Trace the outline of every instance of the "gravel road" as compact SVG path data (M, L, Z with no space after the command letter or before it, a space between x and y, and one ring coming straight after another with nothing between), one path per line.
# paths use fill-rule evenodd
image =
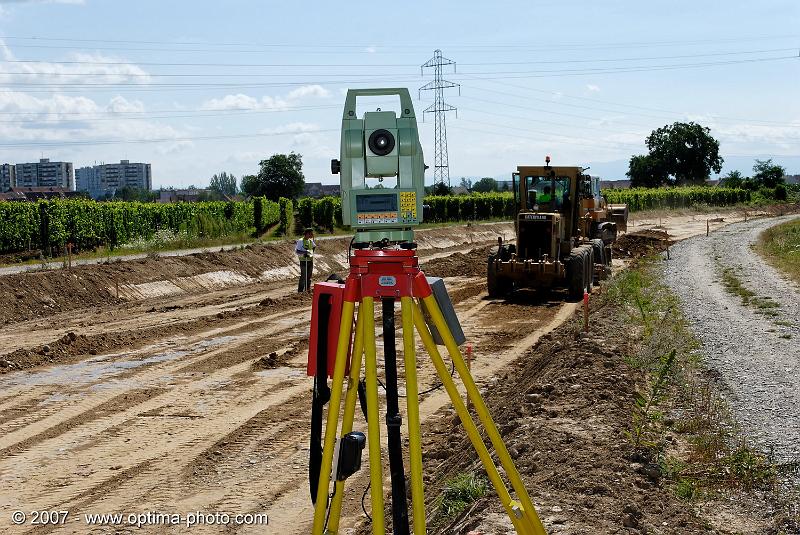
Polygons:
M746 435L764 451L773 453L779 462L800 458L800 289L763 261L752 248L762 230L797 217L787 216L754 220L733 224L712 233L710 237L700 236L679 243L672 247L669 261L665 263L665 281L679 296L694 332L702 343L707 366L718 372L730 392L729 401L735 416ZM722 283L722 270L729 267L745 287L761 298L774 301L780 307L762 308L752 304L745 306L741 297L728 291Z

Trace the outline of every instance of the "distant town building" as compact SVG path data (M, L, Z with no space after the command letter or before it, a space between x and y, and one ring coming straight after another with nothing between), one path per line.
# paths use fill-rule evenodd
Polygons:
M303 196L317 198L327 196L340 196L340 184L329 185L318 183L310 183L308 182L304 184Z
M800 184L800 175L788 175L784 177L786 183L789 184Z
M48 187L63 188L67 190L74 190L74 175L73 164L70 162L52 162L48 159L41 159L36 163L26 163L16 164L15 169L15 186L22 188L31 188Z
M630 180L600 180L600 186L601 190L608 189L625 189L630 188L631 184Z
M188 189L175 189L161 190L158 201L160 203L189 202L198 202L202 194L209 195L212 190L204 189L190 188Z
M117 164L104 164L79 168L76 172L76 189L80 191L87 191L94 199L114 194L117 190L125 187L152 190L152 183L151 164L141 163L132 163L128 160L123 160Z
M5 192L16 185L15 174L15 167L13 164L9 164L0 164L0 193Z
M17 188L12 188L6 192L0 194L0 200L13 201L32 201L52 199L61 199L86 197L86 193L73 191L66 188L58 187L21 187Z

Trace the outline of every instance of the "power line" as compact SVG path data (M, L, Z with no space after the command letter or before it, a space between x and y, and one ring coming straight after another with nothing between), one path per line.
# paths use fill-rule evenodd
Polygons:
M194 118L242 116L247 115L271 113L280 113L313 110L330 109L341 109L340 105L327 105L325 106L317 106L286 108L262 109L228 109L186 110L182 112L177 110L172 110L160 112L155 111L145 112L107 112L101 116L97 114L86 114L79 112L40 111L18 112L0 112L1 113L13 113L21 115L76 115L76 118L62 118L40 119L33 118L21 119L3 119L3 124L24 124L28 123L47 124L57 124L67 121L85 121L90 122L101 121L140 120ZM142 115L130 117L120 116L120 114L129 114L137 113ZM157 115L160 113L180 113L180 115Z
M570 107L595 111L615 113L627 113L631 115L663 120L666 116L641 113L627 110L629 108L637 110L652 111L667 114L671 116L683 115L687 113L670 110L641 106L567 94L550 90L539 89L528 85L518 85L511 83L499 83L490 79L489 83L500 86L516 88L526 91L531 91L544 94L595 103L606 104L623 108L623 110L604 108L583 105L555 100L544 99L493 89L485 89L478 86L467 86L474 90L486 92L528 100L533 100L553 105ZM741 122L762 123L774 126L797 127L798 123L790 123L749 118L723 116L712 114L713 119L731 122ZM515 106L511 104L494 102L499 105L509 106ZM543 110L535 110L547 113L557 113ZM463 97L477 100L473 97Z
M321 133L338 132L338 129L318 129L293 132L243 134L208 136L181 137L167 138L136 139L118 140L90 140L68 141L59 140L45 141L35 141L8 143L0 143L0 149L8 148L47 147L78 146L91 146L125 144L137 144L160 143L192 141L200 141L249 138L270 137L308 133Z
M604 146L607 148L620 149L622 148L640 150L644 148L644 144L639 145L630 143L600 140L593 138L586 138L578 136L563 134L559 134L552 131L541 131L525 127L509 129L507 124L500 124L482 121L469 120L461 118L459 123L464 122L495 128L499 128L505 130L502 132L491 132L506 137L518 138L518 132L524 132L536 134L543 136L541 139L536 138L537 141L553 141L553 137L560 137L571 142L575 140L579 141L584 144Z
M22 60L18 59L10 60L0 60L0 63L79 65L124 65L147 66L191 66L214 67L247 68L263 67L267 68L346 67L390 68L399 67L416 67L416 64L406 63L373 63L369 62L351 63L235 63L209 62L156 62L122 61L66 60ZM733 51L725 52L660 56L609 58L579 59L565 59L495 62L482 62L460 63L467 66L523 65L608 62L627 61L646 61L668 59L680 59L710 57L730 56L751 54L796 51L796 47ZM10 74L38 74L25 72L15 72ZM73 73L77 75L91 75L95 73ZM151 76L168 76L155 73ZM65 74L55 72L42 74ZM174 74L169 76L184 76L181 74ZM192 74L192 76L199 76L203 74Z
M375 53L377 49L398 50L406 50L412 53L431 48L431 44L406 45L394 43L386 45L371 43L354 44L330 43L309 45L308 43L273 43L239 42L134 40L97 39L31 36L0 36L0 40L48 42L127 44L144 45L243 47L257 47L269 49L307 49L327 51L331 49L354 49L361 53ZM702 39L688 39L657 41L637 41L598 43L561 42L557 45L545 46L539 44L533 45L517 42L473 45L453 43L446 44L447 49L460 50L480 50L517 49L534 50L571 49L575 48L586 49L623 48L700 45L783 40L797 38L796 34L784 35L743 36L734 38ZM37 46L20 44L14 46ZM53 48L64 48L62 45Z
M493 71L460 73L460 76L466 76L473 80L494 80L502 78L550 78L562 76L576 76L638 72L649 72L680 69L687 69L714 66L765 62L791 59L798 60L798 56L786 56L697 63L590 69L564 69L545 72L539 71ZM380 75L372 74L348 74L348 76L371 76L375 78L360 80L309 80L288 82L226 83L215 82L203 83L198 82L186 83L148 83L147 87L173 89L260 87L270 87L286 85L303 85L333 83L363 83L380 80L385 77L402 77L406 74L384 74ZM74 87L84 88L88 87L100 89L108 88L135 87L139 90L141 83L123 82L115 83L105 82L69 83L47 82L10 82L2 85L17 87L56 87L63 89ZM126 73L110 73L104 76L126 77ZM334 74L316 74L313 76L337 76L341 73Z

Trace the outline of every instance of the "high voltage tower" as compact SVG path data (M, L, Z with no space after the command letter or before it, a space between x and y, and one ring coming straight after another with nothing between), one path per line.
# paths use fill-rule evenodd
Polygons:
M460 92L460 85L443 79L442 70L443 66L453 65L453 72L455 72L455 62L442 56L441 50L436 49L433 57L420 67L423 73L425 68L434 68L434 80L426 84L419 89L420 93L424 90L433 90L435 95L434 103L423 111L423 113L435 113L435 138L434 183L443 183L447 181L448 188L450 186L449 167L446 127L446 112L457 111L457 107L447 104L444 100L444 89L458 87Z

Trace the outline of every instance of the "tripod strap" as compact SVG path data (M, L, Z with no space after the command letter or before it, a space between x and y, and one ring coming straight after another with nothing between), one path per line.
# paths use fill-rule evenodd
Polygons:
M319 301L319 309L317 331L317 338L316 371L312 399L309 466L309 480L312 503L316 502L323 452L322 437L323 415L324 407L330 400L331 392L327 382L328 360L328 336L329 320L331 309L330 296L322 295Z

